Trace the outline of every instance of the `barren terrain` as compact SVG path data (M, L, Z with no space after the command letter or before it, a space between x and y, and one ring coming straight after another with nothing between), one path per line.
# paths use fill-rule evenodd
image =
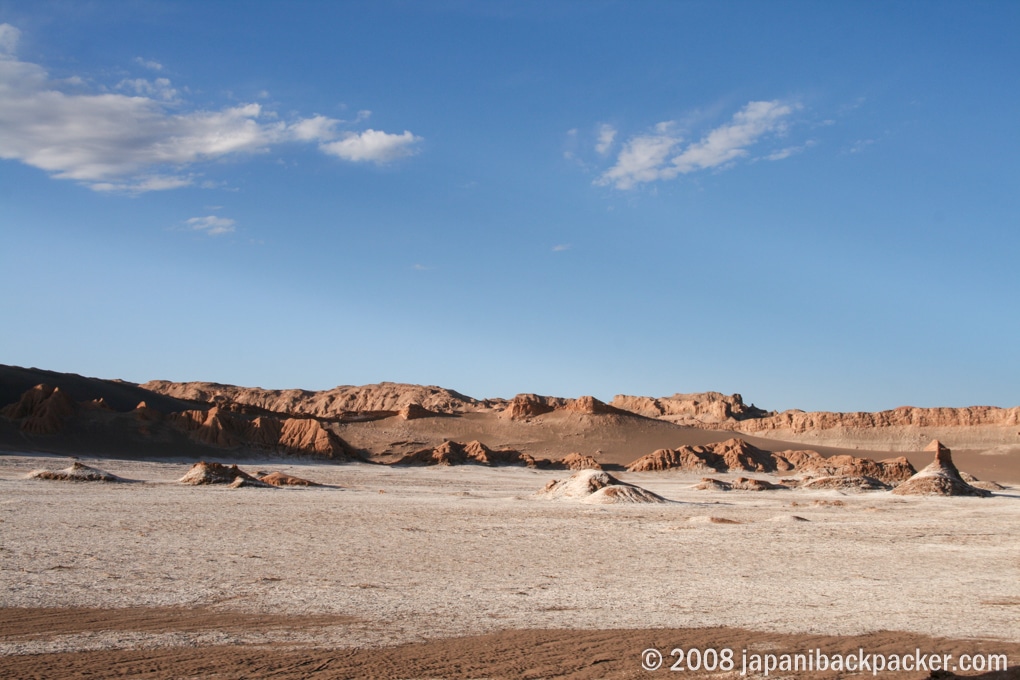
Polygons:
M189 465L171 462L84 460L137 484L55 482L23 479L31 468L63 466L67 459L6 454L0 458L3 607L197 611L230 616L313 617L248 625L100 625L4 635L0 654L13 655L206 645L273 644L360 649L516 630L632 630L718 627L805 635L852 636L878 631L1015 644L1020 638L1020 545L1013 539L1020 522L1020 493L1012 487L990 498L900 498L883 491L848 495L830 491L720 492L691 489L699 476L679 473L624 473L619 476L676 502L667 504L595 506L538 499L534 493L566 472L510 468L395 468L363 464L331 465L252 461L248 469L275 469L336 486L323 488L237 489L176 485Z

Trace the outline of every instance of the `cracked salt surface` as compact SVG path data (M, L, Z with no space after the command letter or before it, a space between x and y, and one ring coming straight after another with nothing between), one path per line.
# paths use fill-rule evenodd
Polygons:
M516 628L619 628L729 626L773 632L852 634L885 629L959 638L1020 639L1020 548L1015 532L1020 523L1020 496L1013 488L990 498L904 498L881 492L842 495L836 491L722 492L690 489L701 476L670 473L622 473L617 476L678 503L598 506L542 500L533 494L565 472L481 467L395 469L361 464L339 466L272 464L273 469L343 488L232 489L174 484L190 465L109 460L84 462L145 484L66 483L23 479L29 469L53 466L54 458L0 455L0 605L7 607L211 607L224 611L349 615L360 623L301 631L85 634L0 642L0 654L124 645L207 644L209 640L365 646ZM253 471L266 462L240 466Z

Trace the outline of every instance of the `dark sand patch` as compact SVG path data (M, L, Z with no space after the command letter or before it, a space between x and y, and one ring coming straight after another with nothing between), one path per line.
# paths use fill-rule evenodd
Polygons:
M235 678L523 678L624 679L668 676L669 653L673 648L733 649L736 668L729 674L684 671L684 677L738 677L743 650L753 653L797 653L817 649L826 655L857 653L860 648L869 654L937 653L942 654L1006 654L1011 665L1007 672L968 675L988 679L1020 678L1020 642L939 639L907 633L881 632L858 636L780 635L729 628L602 630L517 630L368 649L326 649L278 645L179 647L36 654L0 657L0 676L32 678L130 677L135 678L198 677ZM310 628L348 622L347 617L295 617L188 610L135 609L131 610L71 610L1 609L3 637L116 629L167 632L212 627L280 626ZM655 673L641 669L641 653L648 648L658 648L668 657L665 666ZM880 673L883 678L927 678L928 672ZM799 672L795 677L810 680L855 675ZM935 677L952 678L952 673Z

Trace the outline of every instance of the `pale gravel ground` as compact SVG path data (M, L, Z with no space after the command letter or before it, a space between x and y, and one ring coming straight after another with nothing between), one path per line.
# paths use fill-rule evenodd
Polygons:
M853 634L885 629L961 638L1020 639L1020 491L1014 488L992 498L902 498L883 493L841 495L837 492L704 492L689 488L701 475L626 473L617 476L679 502L667 505L594 506L534 499L532 493L569 472L477 467L396 469L360 464L339 466L254 462L241 468L278 470L345 488L264 490L182 486L173 483L190 465L90 459L81 461L145 484L70 483L23 479L29 469L67 467L67 458L2 455L0 467L0 606L13 607L214 606L222 610L342 614L358 617L362 623L319 630L302 640L332 646L371 645L514 628L621 628L731 626L771 632ZM294 641L294 633L232 634L219 632L157 635L91 633L40 641L0 642L0 654L113 646ZM709 517L737 520L740 524L713 523ZM813 504L839 499L844 507ZM811 521L789 521L792 514Z

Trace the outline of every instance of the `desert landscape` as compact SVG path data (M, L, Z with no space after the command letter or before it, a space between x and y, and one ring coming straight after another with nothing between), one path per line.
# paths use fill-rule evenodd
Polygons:
M1020 660L1020 423L1020 408L900 409L879 413L773 413L745 404L740 395L682 394L661 398L617 396L611 403L523 394L510 399L475 399L444 388L386 383L318 392L265 390L207 383L129 383L6 366L0 368L0 469L3 590L0 669L5 677L350 677L510 677L637 678L669 672L642 667L644 649L733 649L739 659L771 651L880 654L1007 655L1009 670L958 671L958 676L1016 677ZM741 677L741 663L728 671L686 671L713 677ZM890 677L928 677L914 668L881 674ZM835 677L816 668L786 677Z
M1020 2L593 1L367 1L0 0L0 525L0 679L639 680L672 677L781 680L1020 680L1020 228L1020 86Z

